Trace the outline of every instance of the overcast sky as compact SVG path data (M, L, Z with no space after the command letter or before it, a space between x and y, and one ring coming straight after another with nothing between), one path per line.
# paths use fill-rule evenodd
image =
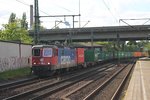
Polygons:
M80 1L81 27L85 26L86 27L92 27L111 26L126 25L125 23L121 22L119 24L119 19L135 19L146 18L150 18L150 0L39 0L39 13L42 17L43 14L44 16L51 15L78 15L79 13L79 1ZM22 17L23 12L26 12L28 21L29 23L30 15L30 6L28 5L32 5L34 4L34 0L0 0L0 28L2 23L3 24L4 24L8 22L9 17L12 12L15 13L18 18ZM48 28L52 28L55 24L55 21L58 20L65 21L65 20L69 22L72 28L72 17L65 17L67 18L59 17L55 18L49 17L51 18L41 18L40 20L42 21L42 25ZM150 21L146 20L131 20L133 21L123 20L125 21L129 24L133 25L134 24L141 25L145 23L146 24L150 24ZM60 26L59 27L65 28L68 26L66 26L62 23L58 25ZM79 27L79 22L75 22L75 27ZM79 17L75 17L75 21L80 21L79 20Z

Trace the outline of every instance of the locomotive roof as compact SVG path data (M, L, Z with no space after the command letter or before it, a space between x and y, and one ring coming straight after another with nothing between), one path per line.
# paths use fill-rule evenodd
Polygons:
M39 48L48 47L57 48L57 46L53 45L35 45L31 48Z
M76 47L79 48L77 47L84 48L103 48L103 46L101 45L99 45L95 43L94 42L93 47L90 42L86 43L78 43L71 45L76 48Z

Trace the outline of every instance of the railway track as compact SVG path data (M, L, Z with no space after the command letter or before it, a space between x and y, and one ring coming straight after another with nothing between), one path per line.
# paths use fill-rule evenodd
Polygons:
M80 81L85 80L90 77L92 80L95 80L104 76L106 74L102 74L100 73L108 69L113 67L115 65L112 65L108 67L103 69L98 69L95 71L89 72L91 73L86 73L76 77L72 78L71 77L71 81L70 79L64 82L59 85L54 86L56 87L48 88L46 93L44 93L43 92L39 93L38 96L35 97L30 100L33 100L42 99L48 96L58 92L65 89L66 88L67 88L77 83L77 85ZM101 76L97 77L94 79L94 75L95 76L99 74ZM45 90L43 91L45 92ZM41 94L41 93L43 93L43 94Z
M122 93L120 92L121 90L123 85L126 81L126 80L133 68L135 63L131 63L133 64L130 64L124 67L114 74L113 76L109 78L102 84L92 92L83 99L84 100L99 100L101 99L104 100L102 99L107 100L117 100L119 96L119 93Z
M106 64L103 66L99 67L95 67L86 71L82 71L78 73L72 73L72 74L61 77L58 77L61 79L53 81L47 80L46 82L42 81L40 82L42 83L41 85L39 81L38 83L35 83L39 85L31 84L35 87L30 87L29 85L21 87L24 91L19 91L20 87L19 88L17 93L13 94L10 93L10 94L1 98L1 99L6 100L19 100L23 98L25 100L29 100L46 99L44 100L51 99L58 99L69 100L67 99L76 100L80 100L82 99L87 100L91 100L91 98L97 100L99 100L99 98L103 98L107 100L114 100L117 98L118 92L116 92L120 90L121 89L112 85L115 84L116 84L121 87L123 85L119 85L124 83L121 81L123 76L118 76L116 75L121 75L120 72L126 70L124 69L129 70L129 66L131 67L133 65L129 64L127 67L127 64L123 63L121 63L121 67L117 67L117 65L113 64ZM116 79L120 81L118 82L113 82L111 77L116 77L114 76L120 77ZM9 88L8 91L15 92L13 91L18 89L14 88ZM110 98L105 98L105 97L104 93L111 94L111 96L106 96ZM110 93L110 87L112 92L112 90L113 90L113 93ZM106 89L105 91L105 87L109 87L109 89ZM111 87L116 88L116 90L111 89L113 88ZM126 71L123 73L127 73ZM116 73L115 74L115 75L112 74ZM125 77L124 80L126 79Z
M66 100L70 99L73 100L71 99L77 100L82 99L82 97L88 93L90 93L93 88L96 88L94 87L100 84L100 83L104 81L104 77L107 77L117 70L116 67L117 67L115 64L114 66L110 68L96 74L86 78L87 79L82 80L79 82L59 92L55 94L50 96L47 98L45 99L53 99L57 97L58 98L60 98ZM71 92L68 92L69 91Z
M47 100L51 99L56 100L81 100L86 98L87 96L88 98L87 94L93 94L93 91L96 90L97 90L97 89L100 86L98 85L105 84L105 83L109 78L110 80L112 75L113 77L115 72L115 74L120 72L122 70L128 66L128 64L122 64L122 67L117 67L113 69L111 68L106 70L102 72L97 74L98 75L93 76L81 81L78 83L67 88L63 90L59 90L59 92L53 95L52 94L50 95L46 98L44 99ZM93 100L93 97L89 98L91 99L87 99L89 100ZM101 99L103 100L102 98L99 98L95 100L99 100ZM109 99L108 99L104 98L104 100L111 100ZM116 89L119 90L119 89L120 88ZM115 98L116 98L116 96L114 96ZM117 91L116 94L118 93ZM119 86L121 86L120 84ZM96 88L94 87L98 87ZM115 99L113 99L115 100L117 99ZM107 94L106 95L107 97Z
M35 88L32 90L28 88L29 90L30 91L25 91L18 93L14 95L15 94L12 95L7 96L9 97L1 98L2 99L8 100L11 99L24 98L24 95L26 98L27 95L31 95L32 93L36 93L37 91L41 91L42 89L46 89L47 87L57 85L55 84L60 84L61 82L69 80L70 79L63 79L65 80L61 79L63 80L59 81L52 82L52 84L48 84L48 82L44 83L47 84L42 86L42 87L37 86L39 87L35 89ZM99 68L93 68L93 71L97 70ZM13 88L9 88L8 90L16 88L15 87L14 85ZM72 78L75 77L79 76L77 74L76 76L72 76ZM88 72L85 71L86 72L81 74L84 74ZM101 68L108 66L106 65ZM33 97L35 96L32 96L33 100L34 98ZM17 87L21 88L18 86L17 86ZM24 85L19 85L22 86ZM73 78L72 80L74 80ZM50 82L49 81L49 83L50 83ZM63 87L64 87L64 86L63 85ZM56 89L55 88L55 90L56 90ZM12 92L13 92L13 91L12 90ZM41 93L40 92L40 94L41 94ZM29 97L30 99L30 96ZM27 96L27 98L28 98L28 97Z
M17 81L10 82L8 83L4 83L0 85L0 91L4 91L4 90L16 88L22 85L26 85L30 84L30 83L35 81L35 83L38 78L36 77L32 77L30 78L24 79Z
M41 78L33 77L35 78L24 79L26 80L17 81L10 83L6 83L8 84L1 85L0 92L0 99L4 99L2 98L12 95L18 94L20 92L18 91L17 90L17 89L21 91L21 88L23 92L24 91L28 89L27 87L30 87L28 88L33 87L31 86L39 83L44 82L50 79L51 79L51 77L45 78L39 79Z

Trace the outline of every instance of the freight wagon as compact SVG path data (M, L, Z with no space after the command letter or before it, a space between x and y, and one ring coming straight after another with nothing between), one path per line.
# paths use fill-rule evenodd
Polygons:
M72 47L68 47L53 45L34 45L32 49L32 70L35 75L42 76L48 76L56 72L60 72L58 71L63 70L74 68L78 68L79 66L83 67L87 67L103 61L107 61L109 60L121 58L120 59L135 57L139 57L143 56L143 53L141 52L125 52L121 51L117 52L111 52L101 51L101 49L94 47L96 48L90 48Z
M84 56L84 48L75 48L65 47L53 45L35 45L37 46L33 46L32 51L32 70L34 74L42 76L48 76L56 72L56 71L60 71L61 68L61 70L65 69L68 69L72 67L83 66L85 65Z

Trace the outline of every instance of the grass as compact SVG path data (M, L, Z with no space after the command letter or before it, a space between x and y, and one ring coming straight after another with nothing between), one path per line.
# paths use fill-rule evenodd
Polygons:
M29 75L30 75L31 68L29 67L24 67L26 68L22 68L11 70L10 70L3 72L0 73L0 80L5 80L17 78L22 77Z

